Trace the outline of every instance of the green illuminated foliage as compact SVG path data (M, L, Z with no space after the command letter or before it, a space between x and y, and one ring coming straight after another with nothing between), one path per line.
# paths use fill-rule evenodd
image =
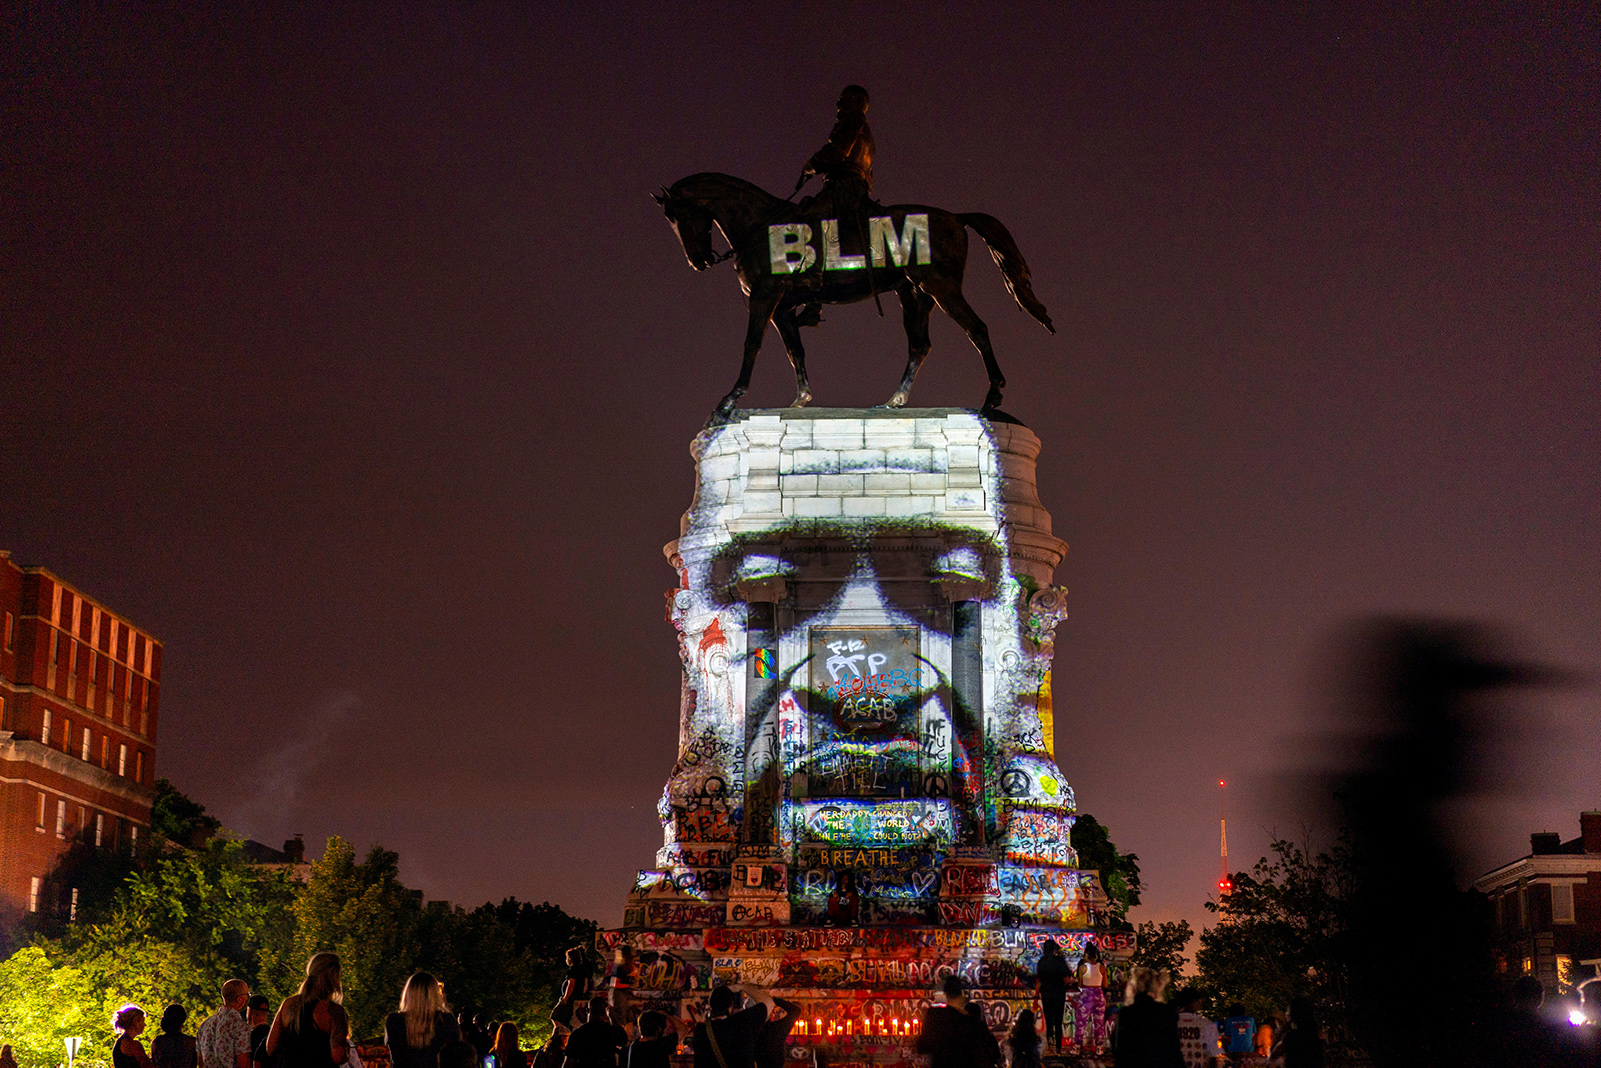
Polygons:
M65 1037L77 1037L83 1040L74 1062L87 1068L105 1068L110 1064L111 1016L121 1001L95 985L83 971L69 966L54 966L42 948L25 947L0 964L0 1040L11 1045L20 1068L51 1068L66 1061Z
M311 876L293 904L295 927L292 958L303 965L315 952L332 951L341 957L342 982L353 1035L364 1038L381 1033L384 1016L398 1001L399 992L419 957L416 930L421 896L405 888L398 879L398 854L376 847L358 864L351 846L339 837L329 839L324 856L312 866Z
M65 927L60 937L44 943L56 958L73 963L99 990L119 989L130 999L159 1014L160 1007L173 1000L193 1007L215 1001L225 980L242 977L269 994L282 989L282 945L289 930L287 909L294 891L283 872L246 863L237 842L216 840L197 850L172 852L131 873L102 914Z
M471 1003L495 1018L519 1023L527 1046L543 1039L565 967L562 954L571 946L592 944L596 926L549 904L532 905L511 899L469 910L443 902L428 902L400 881L398 855L375 847L359 863L349 843L333 837L304 884L295 883L285 868L249 863L239 843L219 835L204 809L169 787L157 798L169 844L131 855L76 849L55 875L82 890L77 919L53 918L33 933L34 942L0 963L0 1042L12 1044L22 1068L52 1068L66 1059L62 1038L75 1034L86 1043L77 1060L87 1068L109 1066L110 1016L127 1001L144 1006L153 1024L166 1004L175 1001L202 1015L217 1003L224 980L241 977L275 1002L297 990L308 957L324 949L340 953L346 1007L358 1041L380 1039L383 1017L396 1006L404 980L417 968L439 975L453 1004Z

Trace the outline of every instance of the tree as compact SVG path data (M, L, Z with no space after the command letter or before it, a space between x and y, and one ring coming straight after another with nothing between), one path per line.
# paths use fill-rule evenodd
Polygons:
M1323 1021L1343 1035L1346 1021L1347 977L1345 933L1354 881L1351 851L1343 839L1329 851L1312 854L1309 849L1280 839L1271 843L1272 857L1259 860L1250 873L1231 874L1233 890L1218 902L1207 902L1207 909L1218 914L1219 924L1202 932L1196 960L1203 984L1215 991L1219 1006L1237 1002L1256 1017L1283 1010L1294 997L1311 997Z
M59 885L82 888L76 918L54 917L30 932L35 944L0 964L0 1039L15 1046L23 1068L48 1068L63 1059L60 1038L75 1034L91 1043L80 1058L86 1068L103 1068L108 1061L110 1015L128 1000L157 1011L169 1001L212 1003L226 978L245 978L254 990L278 1001L297 989L307 958L324 949L340 954L345 1001L357 1039L374 1037L411 971L426 968L442 978L456 1001L472 1001L494 1016L518 1022L531 1042L546 1034L569 946L592 942L596 925L546 903L534 905L509 898L470 910L441 901L427 903L400 881L398 855L376 846L359 863L349 843L333 837L304 884L296 884L282 867L249 863L240 843L222 834L203 808L163 782L157 801L161 837L135 854L74 846L58 869Z
M1091 815L1081 812L1076 818L1070 833L1071 844L1078 856L1080 867L1099 871L1101 884L1109 900L1108 911L1109 926L1115 929L1132 930L1127 920L1128 909L1140 904L1141 880L1137 854L1121 854L1110 838L1107 829Z
M220 821L206 813L204 806L181 793L167 779L157 779L151 817L151 831L176 844L190 848L199 848L218 833L221 827Z
M398 878L398 854L378 847L372 848L364 861L357 863L352 846L337 836L329 839L323 856L313 865L308 881L294 899L295 926L293 960L301 966L316 952L331 951L340 955L342 983L352 1034L362 1039L381 1033L384 1017L398 998L407 976L419 965L419 921L422 911L421 894L407 889Z
M65 926L58 938L44 942L54 957L79 968L98 989L118 992L145 1005L215 998L223 980L240 976L265 993L279 992L283 985L283 954L290 932L288 908L295 892L283 871L247 864L237 842L215 839L199 850L181 850L159 857L130 875L101 914Z
M84 1041L75 1060L87 1068L105 1068L110 1062L111 1020L116 1000L102 991L78 968L54 965L41 947L25 947L0 964L0 1036L10 1045L21 1068L52 1068L65 1060L64 1038L77 1037Z
M1186 920L1143 923L1137 925L1137 942L1133 960L1134 965L1169 971L1171 987L1175 989L1183 982L1182 970L1188 961L1185 952L1194 932Z

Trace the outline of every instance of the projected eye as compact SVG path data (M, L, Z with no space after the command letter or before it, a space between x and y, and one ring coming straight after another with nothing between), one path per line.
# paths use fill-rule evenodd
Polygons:
M795 572L795 566L777 555L754 553L745 555L735 570L735 581L758 581L789 576Z

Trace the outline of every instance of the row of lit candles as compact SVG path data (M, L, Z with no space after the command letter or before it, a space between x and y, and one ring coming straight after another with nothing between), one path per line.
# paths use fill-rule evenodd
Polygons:
M903 1020L898 1017L871 1019L832 1019L825 1023L821 1017L815 1017L809 1020L803 1017L797 1021L791 1032L792 1036L816 1039L850 1037L914 1037L920 1034L922 1021L910 1018Z

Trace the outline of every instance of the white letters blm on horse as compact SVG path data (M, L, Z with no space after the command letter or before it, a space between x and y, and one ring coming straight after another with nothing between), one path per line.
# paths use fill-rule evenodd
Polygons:
M841 251L840 220L823 218L820 225L823 249L822 268L827 271L865 270L869 254L874 268L933 264L928 213L913 213L904 215L904 225L898 230L893 216L872 217L867 222L868 255L844 255ZM819 261L813 244L813 229L808 222L797 221L768 225L770 264L772 274L793 274L811 270Z
M1000 221L984 213L955 213L923 205L892 205L867 218L824 218L804 215L798 207L744 180L709 171L687 177L655 195L674 230L692 267L701 271L732 257L747 300L748 318L741 371L734 387L719 403L709 422L726 422L748 385L769 322L777 328L796 373L796 407L812 400L799 328L817 322L815 314L803 319L807 305L851 303L892 292L901 302L909 356L900 384L885 406L904 407L920 365L930 349L929 316L937 305L961 327L984 360L990 386L982 410L998 412L1005 380L996 361L986 326L962 295L969 227L985 241L1009 291L1023 309L1054 334L1050 317L1032 289L1028 266L1011 234ZM720 231L732 247L721 255L712 250L712 232Z

